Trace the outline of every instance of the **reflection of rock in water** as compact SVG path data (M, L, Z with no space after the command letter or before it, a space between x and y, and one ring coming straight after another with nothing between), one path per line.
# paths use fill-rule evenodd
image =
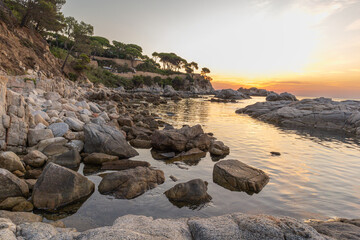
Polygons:
M54 221L60 220L68 217L76 213L91 195L90 193L90 195L85 197L81 199L77 202L73 204L68 205L64 207L52 211L50 210L34 210L34 213L42 215L44 217L49 220Z
M254 168L236 160L225 160L215 164L213 171L213 181L223 187L232 191L242 191L248 193L250 196L254 193L259 193L268 182L269 181L269 177L266 173L259 169Z
M212 198L207 192L207 187L208 183L200 179L195 179L188 182L176 184L174 187L168 190L164 193L167 197L171 203L180 208L186 206L192 209L196 209L204 207L206 203L208 203Z

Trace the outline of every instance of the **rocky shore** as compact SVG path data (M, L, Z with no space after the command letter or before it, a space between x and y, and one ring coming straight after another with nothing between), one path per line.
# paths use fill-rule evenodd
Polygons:
M272 123L279 126L290 127L297 127L313 129L332 130L339 131L356 135L360 135L360 101L350 101L352 100L338 102L328 98L318 98L314 99L304 99L300 101L291 101L285 100L261 102L237 110L236 113L242 113L247 114L253 117L266 122Z
M44 223L41 216L33 214L33 210L53 213L65 207L84 202L94 191L121 199L133 199L165 182L164 172L151 166L148 162L130 160L139 154L136 149L149 149L154 159L170 162L183 162L190 165L204 157L207 152L215 159L222 159L230 153L230 149L210 133L205 133L200 125L187 126L177 129L162 120L157 114L150 111L151 107L173 101L208 93L212 88L186 92L178 92L168 86L163 89L139 89L129 92L122 88L110 89L103 86L95 87L89 82L78 84L61 78L49 79L33 76L20 76L16 77L0 76L0 239L285 239L333 239L324 235L337 237L337 233L328 232L323 224L314 225L315 229L304 223L287 217L256 216L246 215L240 213L205 219L192 218L186 219L153 219L149 217L128 215L117 219L113 226L99 228L80 233L73 229L64 228L63 222ZM247 165L237 160L221 160L213 166L213 181L226 189L254 194L259 193L271 179L265 172ZM175 206L187 206L191 208L210 202L212 198L207 192L208 183L194 175L194 178L177 184L163 193ZM300 105L304 102L283 93L280 97L291 101L270 101L242 111L265 114L269 114L278 109ZM223 90L216 93L219 99L238 99L249 98L249 95L233 90ZM346 231L352 237L359 221L348 221ZM103 177L97 188L86 176L94 174ZM355 104L346 102L348 108L338 106L339 111L352 111ZM77 172L81 163L85 164L84 171L85 176ZM328 108L329 103L324 104L324 109ZM306 111L300 107L298 111ZM322 233L316 230L318 226Z

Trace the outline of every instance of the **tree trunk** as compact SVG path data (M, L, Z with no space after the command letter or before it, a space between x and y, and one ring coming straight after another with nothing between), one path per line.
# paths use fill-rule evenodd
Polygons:
M64 72L64 69L68 60L68 58L74 47L74 44L72 47L68 52L63 64L61 68L61 71Z

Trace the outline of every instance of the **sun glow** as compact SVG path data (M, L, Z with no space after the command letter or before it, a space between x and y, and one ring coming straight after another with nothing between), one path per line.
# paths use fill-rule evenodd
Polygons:
M260 14L252 19L252 21L244 30L239 42L240 46L237 50L238 59L233 63L238 66L239 72L248 77L262 77L269 74L286 74L292 72L303 72L309 62L317 41L317 35L312 26L314 20L313 16L304 12L294 10L269 19L265 16Z

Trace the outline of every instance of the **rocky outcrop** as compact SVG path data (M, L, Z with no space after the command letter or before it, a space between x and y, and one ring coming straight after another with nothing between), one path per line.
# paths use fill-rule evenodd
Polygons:
M346 132L358 135L360 134L360 101L345 101L339 102L326 98L318 98L316 99L305 99L296 102L288 101L262 102L257 103L235 111L238 113L244 113L263 121L286 127L301 127L313 129L334 130Z
M285 239L302 240L332 240L333 238L321 234L309 225L295 219L286 217L276 217L264 215L251 215L235 213L216 217L206 218L159 219L153 219L152 217L129 215L117 218L112 226L102 227L88 230L80 233L73 229L63 228L57 228L49 224L38 222L15 224L9 219L0 219L0 236L8 236L4 239L22 239L26 240L43 239L91 240L129 239L140 240L168 239L185 240L200 239L209 240L226 239L231 240L240 239L253 240L264 239L281 240ZM357 239L344 235L344 239Z
M144 167L139 167L135 168L105 175L99 185L98 189L101 194L113 194L116 198L125 199L132 199L137 197L144 193L148 190L154 188L159 184L162 184L165 180L164 173L160 170L154 170L150 168Z
M212 199L210 195L207 192L207 187L208 183L207 182L200 179L195 179L184 183L180 183L175 185L175 186L168 190L164 193L168 199L176 205L180 207L184 205L197 205L202 204L208 202Z
M78 173L66 168L60 166L53 163L49 163L44 169L40 177L37 181L34 187L32 197L33 203L36 208L41 209L54 210L58 208L81 200L89 196L94 190L95 185L85 177Z
M223 187L233 191L243 191L249 194L259 193L268 182L269 181L269 177L266 173L259 169L254 168L236 160L225 160L215 164L213 171L213 181Z
M251 98L249 96L241 92L231 89L223 89L215 92L215 96L216 98L225 99L231 99L236 100L247 99Z
M93 153L95 152L118 156L121 158L129 158L138 155L137 151L130 146L127 142L123 134L115 128L104 125L99 125L90 123L84 126L85 140L84 152L89 153Z
M263 96L265 97L272 93L274 93L273 91L269 91L265 89L259 89L255 87L249 88L245 88L241 87L236 91L238 91L249 96Z
M335 239L360 239L360 219L354 219L352 220L348 219L331 219L327 221L312 221L308 223L311 226L321 234L328 236Z
M273 92L273 93L268 94L266 98L266 101L298 101L296 97L292 94L286 92L279 94Z

